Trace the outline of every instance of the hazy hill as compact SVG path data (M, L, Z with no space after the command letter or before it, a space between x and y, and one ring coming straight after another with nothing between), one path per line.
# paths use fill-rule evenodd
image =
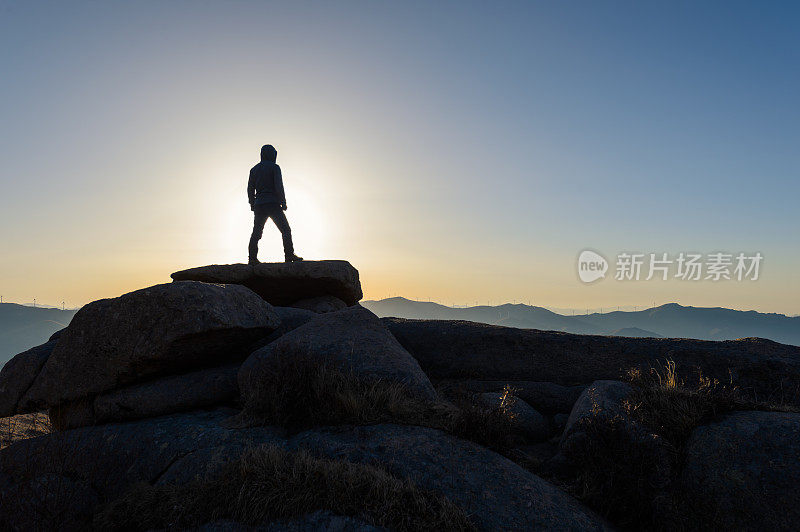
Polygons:
M76 310L63 310L52 308L30 307L12 303L1 303L0 308L0 367L16 354L35 346L44 343L53 333L69 324Z
M800 317L789 317L782 314L741 311L717 307L713 308L687 307L672 303L649 309L632 312L620 311L572 316L561 315L540 307L518 304L453 308L435 303L414 301L399 297L375 301L363 301L361 304L381 317L393 316L402 318L464 320L515 327L568 332L582 334L596 334L630 336L652 336L722 340L750 337L760 337L792 345L800 345Z

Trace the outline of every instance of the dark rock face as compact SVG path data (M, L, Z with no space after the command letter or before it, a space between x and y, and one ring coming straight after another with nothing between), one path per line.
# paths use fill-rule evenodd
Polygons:
M712 521L706 524L720 530L796 530L800 519L800 490L797 483L800 478L800 414L772 412L735 412L725 416L718 422L695 429L688 442L686 461L682 476L682 486L685 491L687 503Z
M518 430L534 441L542 441L548 438L549 434L549 424L546 418L524 401L516 397L513 397L513 403L508 408L514 428ZM493 392L487 392L480 395L481 402L491 408L500 408L503 398L503 393Z
M237 375L240 364L230 364L222 367L211 368L182 375L162 378L149 382L116 390L96 397L94 401L94 415L97 423L103 423L158 416L183 411L193 410L209 406L225 404L234 401L238 395Z
M19 441L0 451L0 489L20 485L42 476L55 475L66 477L93 487L102 500L114 500L137 482L157 483L162 477L185 479L204 474L220 464L203 459L191 460L192 455L207 457L212 449L225 448L230 459L238 458L237 449L266 443L282 445L285 434L281 429L264 427L241 430L223 428L220 423L237 412L233 409L222 408L213 411L178 414L126 423L110 424L58 432L32 439Z
M316 313L322 313L333 312L344 309L348 306L345 302L338 298L333 296L321 296L318 297L300 300L292 304L292 307L310 310Z
M742 391L756 393L761 400L770 398L800 404L800 347L785 345L763 339L751 338L719 342L687 339L607 337L509 328L462 321L410 320L395 318L382 319L400 342L419 362L431 379L474 379L497 380L506 379L548 381L563 385L587 384L599 379L620 379L630 367L648 368L669 359L674 360L682 378L694 377L699 367L704 375L727 383L732 378ZM776 390L784 390L785 395L778 398Z
M255 352L243 363L239 373L239 385L242 396L245 400L255 395L259 387L270 383L274 386L272 370L278 357L311 357L340 364L364 378L401 382L417 395L427 400L437 397L432 385L415 360L397 341L375 315L359 306L321 315Z
M19 402L31 386L55 347L61 331L58 331L47 343L30 349L17 355L6 363L0 372L0 417L7 417L17 414Z
M445 384L449 386L462 387L467 390L475 392L500 392L507 386L511 388L513 395L523 400L537 410L544 414L550 415L558 413L570 413L576 401L586 386L564 386L550 382L525 381L513 380L467 380L465 381L450 381Z
M360 463L380 464L395 476L411 478L419 487L440 493L465 510L481 530L602 530L609 529L603 521L567 494L501 456L470 442L464 441L430 428L389 425L374 425L348 428L315 429L298 434L289 441L289 448L303 448L316 455L339 458Z
M229 405L235 402L238 397L237 375L239 368L239 363L230 365L202 370L182 375L166 377L119 389L100 395L91 400L80 400L51 408L49 414L54 427L58 430L65 430L105 423L154 417L212 406Z
M316 511L297 518L281 520L257 527L247 526L235 521L229 520L217 521L206 524L193 530L193 532L381 532L387 529L374 526L353 517L337 515L327 511Z
M70 515L79 521L90 517L93 504L116 499L137 483L144 482L156 485L182 483L216 473L225 463L237 459L246 448L265 444L281 446L290 450L307 449L315 455L380 465L401 478L409 478L423 488L438 492L464 508L481 529L560 529L600 530L608 528L604 522L568 495L504 458L473 443L461 440L433 429L396 425L350 426L309 430L288 439L283 430L269 427L242 429L225 429L221 423L236 411L229 409L218 409L213 411L185 413L138 421L69 430L18 442L0 452L0 492L9 496L0 497L0 515L26 499L14 496L65 478L67 501L73 498L78 508ZM339 523L338 519L312 518L309 523ZM217 523L224 529L237 530L237 522ZM277 525L303 524L305 517Z
M255 265L237 264L204 266L172 273L172 279L176 281L190 280L211 283L237 284L246 286L270 303L277 306L288 306L300 300L322 296L333 296L343 301L349 306L355 304L363 297L358 272L349 262L338 260L304 261L289 263L262 263Z
M93 488L85 482L54 474L45 474L0 490L0 528L7 530L47 530L72 531L85 530L86 523L90 521L99 499Z
M281 324L277 332L284 334L291 331L313 319L316 317L316 313L310 310L290 307L274 307L275 311L281 320Z
M154 376L180 372L244 358L247 347L279 326L279 319L270 305L246 288L234 285L227 286L193 282L181 282L154 286L126 294L118 298L97 301L85 306L76 314L19 406L20 410L56 405L90 397Z

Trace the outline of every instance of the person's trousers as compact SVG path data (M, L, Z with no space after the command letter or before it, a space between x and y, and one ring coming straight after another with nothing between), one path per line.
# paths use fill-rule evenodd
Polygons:
M294 252L290 226L284 212L278 204L263 204L254 206L254 225L249 244L249 257L254 260L257 256L258 250L258 243L263 233L263 229L267 219L272 219L282 235L285 256L291 256Z

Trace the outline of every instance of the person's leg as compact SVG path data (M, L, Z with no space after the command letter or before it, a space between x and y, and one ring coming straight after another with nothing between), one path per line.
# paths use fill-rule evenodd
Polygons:
M254 224L248 248L249 254L249 262L253 262L257 261L258 247L258 242L262 236L265 223L269 215L262 207L256 204L254 212Z
M297 259L294 252L291 230L287 219L283 210L278 207L270 214L270 216L281 233L283 242L284 252L287 261Z

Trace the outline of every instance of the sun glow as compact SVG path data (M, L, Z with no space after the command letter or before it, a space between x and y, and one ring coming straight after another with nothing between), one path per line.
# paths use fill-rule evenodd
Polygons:
M213 238L209 239L210 246L204 246L203 254L209 263L230 263L245 262L247 258L247 246L253 225L253 214L248 208L244 184L240 190L225 191L224 196L216 198L220 210L213 228ZM327 252L326 239L328 225L326 221L326 213L320 210L316 195L300 184L286 183L288 209L286 215L292 230L293 240L297 254L309 258L318 258L325 257ZM280 233L270 219L265 225L262 238L259 244L259 259L263 262L283 261L283 247Z

